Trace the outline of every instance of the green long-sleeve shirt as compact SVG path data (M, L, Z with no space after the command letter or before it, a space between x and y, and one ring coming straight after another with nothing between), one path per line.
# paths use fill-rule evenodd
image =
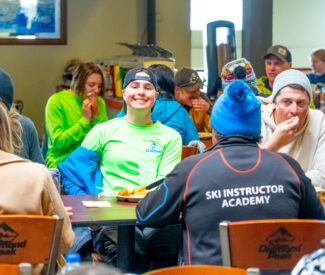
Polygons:
M67 90L62 91L52 95L48 100L45 111L45 119L46 131L48 135L48 149L46 157L47 167L52 168L57 167L58 163L62 161L66 158L80 145L87 134L96 124L107 121L106 104L102 98L98 97L99 102L98 106L99 110L99 115L91 120L90 123L82 114L82 99Z

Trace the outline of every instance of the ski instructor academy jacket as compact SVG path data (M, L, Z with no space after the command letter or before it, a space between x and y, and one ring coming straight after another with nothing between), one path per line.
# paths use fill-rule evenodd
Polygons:
M205 264L210 265L221 265L222 263L219 235L219 223L225 220L234 221L260 219L302 218L307 219L325 219L324 210L309 179L304 174L298 163L287 155L272 152L261 149L254 143L245 138L232 136L224 139L204 153L187 158L175 167L162 184L154 191L149 193L137 206L137 215L140 225L154 227L162 227L168 224L177 223L181 214L183 229L183 257L185 265Z

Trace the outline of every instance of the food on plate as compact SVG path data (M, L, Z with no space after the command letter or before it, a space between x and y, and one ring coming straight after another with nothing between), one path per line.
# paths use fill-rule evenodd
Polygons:
M212 133L206 132L199 132L198 135L199 133L199 138L204 139L211 138L212 137Z
M130 196L143 197L148 194L151 190L147 190L146 187L147 186L142 186L138 188L131 187L127 188L125 188L117 192L117 195L122 196Z

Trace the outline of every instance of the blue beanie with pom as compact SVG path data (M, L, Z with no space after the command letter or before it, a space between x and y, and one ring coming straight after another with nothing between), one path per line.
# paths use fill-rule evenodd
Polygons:
M214 129L219 132L226 135L233 135L256 136L260 135L261 131L261 102L256 97L250 87L242 80L236 80L227 87L222 95L218 99L214 105L211 115L211 122Z

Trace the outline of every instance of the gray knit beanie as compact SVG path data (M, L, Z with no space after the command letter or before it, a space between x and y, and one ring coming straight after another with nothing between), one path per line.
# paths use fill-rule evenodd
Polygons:
M290 69L282 72L275 78L273 86L272 95L271 97L273 101L282 88L283 88L291 84L297 84L303 87L307 92L311 101L312 97L312 91L310 82L306 75L300 71L292 69Z
M0 68L0 99L6 106L9 111L13 103L13 83L11 78L7 72Z

